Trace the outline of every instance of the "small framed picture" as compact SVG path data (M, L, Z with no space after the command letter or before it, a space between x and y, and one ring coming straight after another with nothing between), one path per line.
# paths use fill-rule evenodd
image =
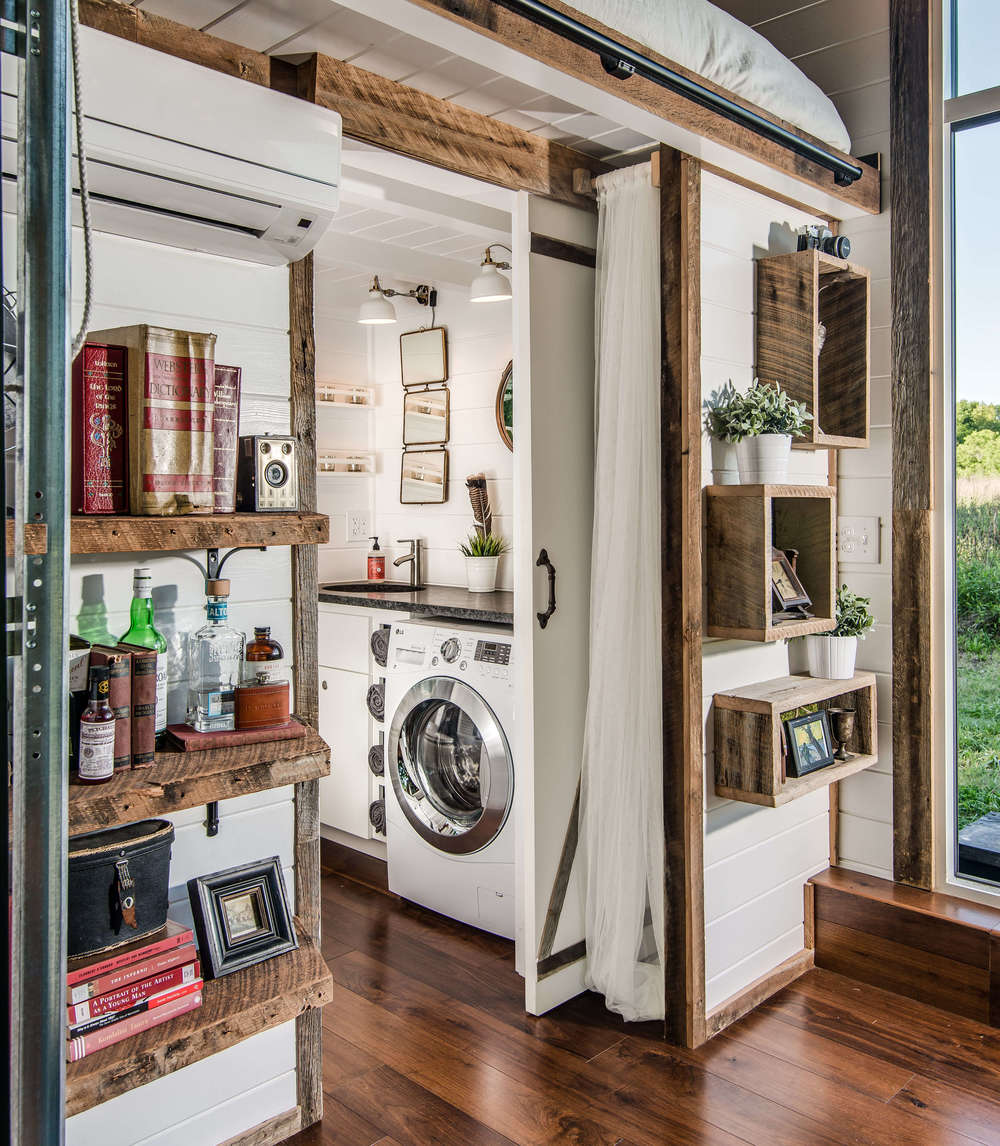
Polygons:
M788 746L788 775L800 777L825 767L834 762L834 755L828 714L824 709L784 721Z
M213 979L297 948L298 942L289 908L279 857L275 856L189 880L188 889L205 980Z
M803 610L811 604L811 599L805 591L785 551L772 546L771 571L771 582L775 605L778 611L795 610Z

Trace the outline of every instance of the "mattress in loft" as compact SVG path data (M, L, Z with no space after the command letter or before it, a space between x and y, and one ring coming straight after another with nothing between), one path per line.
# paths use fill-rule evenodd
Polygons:
M710 81L843 152L850 152L850 137L832 101L801 70L758 33L706 0L570 0L573 7Z

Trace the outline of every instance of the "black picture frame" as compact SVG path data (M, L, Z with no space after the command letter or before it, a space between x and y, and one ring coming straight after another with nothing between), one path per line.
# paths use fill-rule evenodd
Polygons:
M829 718L825 708L815 712L788 719L783 722L787 738L787 771L790 776L798 778L827 767L835 761ZM801 729L806 735L800 734Z
M299 944L290 910L279 856L271 857L191 879L187 883L204 979L214 979L298 948Z
M796 573L786 552L776 547L772 547L771 562L771 583L776 611L782 612L792 610L804 612L812 603Z

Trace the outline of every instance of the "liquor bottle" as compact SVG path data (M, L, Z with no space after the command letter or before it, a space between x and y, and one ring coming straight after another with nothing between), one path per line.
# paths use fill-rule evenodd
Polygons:
M290 691L288 679L282 676L284 654L281 645L270 637L270 627L255 627L253 641L247 646L243 685L236 692L236 728L244 730L275 727L287 724L290 718Z
M235 690L240 682L245 642L244 635L228 625L227 618L230 581L217 579L206 581L206 606L207 624L190 637L188 647L188 669L189 691L187 723L200 732L231 730L235 728Z
M87 706L80 718L80 747L78 761L78 780L85 784L96 784L109 781L114 774L115 716L109 702L109 670L107 666L92 666L89 671L89 696Z
M281 645L270 637L271 629L266 626L259 626L254 628L254 640L246 646L246 665L244 680L248 683L277 683L281 681L282 664L284 653Z
M130 625L128 630L120 639L120 643L155 650L157 654L156 671L155 735L158 743L165 732L167 721L167 641L155 626L152 599L151 571L147 566L134 569L133 596L130 609Z

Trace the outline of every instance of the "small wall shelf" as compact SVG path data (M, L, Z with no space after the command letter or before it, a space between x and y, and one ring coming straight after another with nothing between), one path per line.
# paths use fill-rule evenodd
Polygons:
M870 767L877 761L877 710L875 674L857 671L852 680L830 680L793 675L715 694L713 707L715 790L719 797L775 807ZM822 708L839 707L855 710L855 730L847 748L850 758L801 777L784 776L781 731L782 715L813 703Z
M375 405L374 389L370 387L360 386L344 383L316 382L316 401L319 406L334 406L339 408L370 409Z
M706 525L707 619L706 632L708 636L766 642L832 630L835 625L834 615L836 584L836 492L833 487L805 485L736 485L707 487ZM812 602L812 618L792 621L774 621L771 588L771 547L799 550L797 573Z
M756 345L757 373L763 381L776 381L796 400L805 402L813 417L809 438L794 440L796 448L866 448L869 440L870 320L870 273L864 268L813 249L757 259L757 300ZM825 326L825 339L820 350L818 322Z
M297 512L293 513L243 513L173 517L129 516L73 516L71 527L71 547L74 554L103 554L115 552L143 552L189 550L243 546L267 546L326 543L329 538L329 519L325 514Z
M317 456L317 474L321 477L339 476L354 477L374 474L376 469L375 453L363 450L320 450Z

